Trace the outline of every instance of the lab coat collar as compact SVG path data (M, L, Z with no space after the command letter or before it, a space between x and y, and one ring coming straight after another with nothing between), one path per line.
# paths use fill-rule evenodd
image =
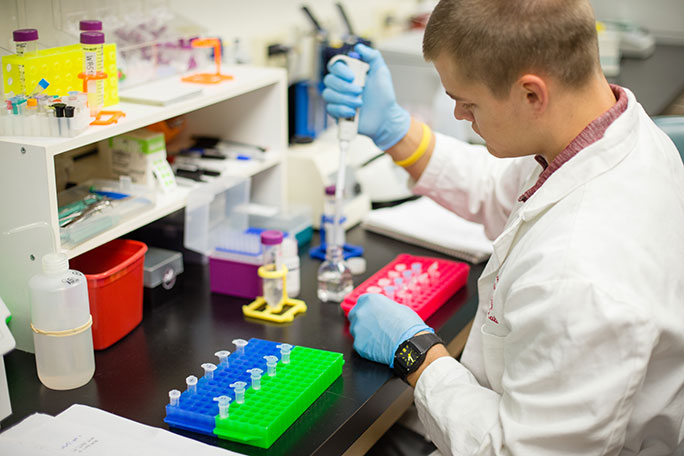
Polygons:
M626 109L607 129L603 137L579 152L575 157L567 162L549 177L547 181L526 201L519 214L523 221L532 220L572 191L605 172L614 167L626 157L636 146L635 138L637 133L634 127L637 123L637 117L641 108L631 91L624 89L628 98L628 104Z

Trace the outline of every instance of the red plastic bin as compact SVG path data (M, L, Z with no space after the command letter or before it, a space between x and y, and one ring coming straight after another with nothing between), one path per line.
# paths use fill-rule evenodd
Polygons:
M143 277L144 257L147 247L144 243L132 240L116 239L70 260L70 268L82 272L87 279L90 308L93 321L92 330L94 349L101 350L109 347L132 331L142 321L143 309Z

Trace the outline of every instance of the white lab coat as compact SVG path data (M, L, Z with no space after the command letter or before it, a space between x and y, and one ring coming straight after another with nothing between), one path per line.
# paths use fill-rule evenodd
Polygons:
M478 282L479 307L460 363L452 358L440 358L425 369L414 390L418 415L441 453L464 455L657 455L684 454L684 418L684 167L674 145L652 122L628 90L628 107L608 128L603 138L581 151L550 176L525 204L516 199L535 183L541 168L532 157L496 159L479 146L470 146L440 135L431 161L413 191L427 195L466 218L483 223L494 242L494 252Z

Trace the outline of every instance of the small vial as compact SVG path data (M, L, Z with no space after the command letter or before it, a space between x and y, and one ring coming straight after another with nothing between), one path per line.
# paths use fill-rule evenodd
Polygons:
M407 288L411 288L412 284L412 271L408 270L406 270L402 272L404 280Z
M186 378L187 390L190 394L196 394L197 392L197 386L198 378L193 375L191 375Z
M27 56L37 52L38 31L35 29L21 29L13 31L13 39L15 43L15 49L16 55L20 57ZM20 84L20 93L25 95L27 89L26 84L25 67L23 63L18 65Z
M387 274L388 278L392 281L400 276L399 272L395 270L389 270Z
M402 290L403 290L404 286L403 279L398 277L394 279L394 284L396 288L397 291Z
M219 360L219 366L225 368L229 367L229 363L228 358L230 354L230 352L226 350L220 350L215 353L215 356L217 356Z
M405 264L401 263L400 263L395 266L395 270L401 273L406 270L407 270L407 266Z
M13 40L15 43L15 51L17 56L24 56L24 55L37 52L38 32L36 29L21 29L13 31Z
M418 284L422 287L423 287L427 286L429 282L429 278L427 273L423 273L418 276Z
M169 401L170 406L174 406L174 407L179 405L179 399L181 395L180 391L176 389L174 389L169 391Z
M263 357L266 361L267 367L267 371L268 375L272 377L276 375L276 365L278 361L278 360L277 356L269 355L267 355Z
M293 347L292 345L283 343L285 344L280 344L275 346L280 349L281 358L281 362L284 364L289 364L290 362L290 353Z
M394 300L395 298L395 288L392 286L388 286L384 287L384 293L389 299Z
M258 368L251 368L253 369L248 369L246 372L251 374L252 388L252 389L257 390L261 389L260 388L261 378L263 371L262 369Z
M217 368L217 366L211 363L204 363L200 366L204 369L204 378L210 380L214 378L214 372Z
M221 395L223 396L215 397L213 399L218 402L219 414L220 418L228 418L229 414L229 407L231 399L229 396Z
M248 343L249 342L243 339L235 339L231 342L235 345L236 349L235 354L240 355L244 354L244 348Z
M435 284L439 278L440 274L440 273L438 269L438 264L439 263L435 262L428 267L427 272L430 279L430 284Z
M387 278L382 278L378 280L377 285L382 288L386 287L391 285L391 281Z
M282 267L282 252L283 232L275 230L268 230L261 233L261 241L263 252L263 266L270 272L279 271ZM270 307L277 307L283 298L283 278L270 278L262 277L262 282L263 294L267 304Z
M371 286L367 288L366 292L369 293L374 293L378 294L382 293L382 288L381 288L377 286Z
M418 262L415 262L411 264L411 269L412 271L414 276L419 276L422 272L422 264Z
M235 399L236 403L241 404L245 402L245 388L247 383L242 381L238 381L228 385L234 389Z

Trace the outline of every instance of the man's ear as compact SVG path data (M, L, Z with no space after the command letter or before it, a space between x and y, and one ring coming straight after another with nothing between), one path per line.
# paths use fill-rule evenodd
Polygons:
M549 87L546 81L537 75L531 74L525 74L520 77L516 83L516 86L519 90L519 95L523 104L529 108L533 114L541 114L548 108L549 102Z

